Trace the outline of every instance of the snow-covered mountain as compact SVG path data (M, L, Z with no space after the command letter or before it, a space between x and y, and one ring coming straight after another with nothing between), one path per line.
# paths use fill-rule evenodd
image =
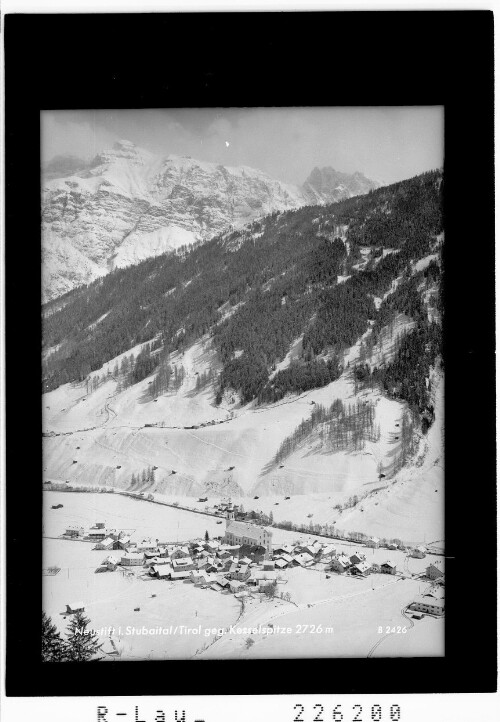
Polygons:
M337 173L331 169L315 169L302 189L271 178L261 171L242 166L233 168L173 155L158 157L126 140L116 142L112 149L100 152L89 165L72 158L56 158L45 167L42 196L43 244L43 300L50 300L82 284L88 283L118 267L124 267L198 241L203 241L231 227L238 228L256 218L277 210L287 210L310 204L325 203L368 191L376 185L357 173L352 176Z
M337 171L330 167L325 167L321 168L315 167L302 187L304 194L308 197L311 204L319 204L335 202L354 196L365 194L378 187L378 183L367 178L361 172L355 172L353 175Z

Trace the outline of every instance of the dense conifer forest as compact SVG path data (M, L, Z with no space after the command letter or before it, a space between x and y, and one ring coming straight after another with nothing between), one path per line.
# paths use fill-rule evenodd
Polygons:
M441 349L441 327L428 319L423 296L428 289L437 295L436 306L442 311L440 263L433 259L421 272L414 272L413 263L432 254L439 256L439 238L442 231L442 174L438 170L328 206L312 206L270 215L241 230L223 234L193 248L147 260L136 266L117 270L102 279L59 298L43 307L43 391L51 390L64 383L95 378L104 363L126 352L126 359L115 374L123 388L151 376L150 393L151 399L178 386L182 370L170 368L169 355L208 334L223 366L217 382L213 377L200 380L199 387L216 382L216 402L220 402L226 389L238 392L242 401L275 402L291 392L300 392L329 383L342 373L342 353L370 328L372 345L383 328L401 313L416 321L416 328L403 339L392 363L372 371L359 365L355 373L359 383L378 383L393 397L405 399L428 424L432 418L426 379ZM287 368L276 373L276 369L298 337L302 337L300 356Z

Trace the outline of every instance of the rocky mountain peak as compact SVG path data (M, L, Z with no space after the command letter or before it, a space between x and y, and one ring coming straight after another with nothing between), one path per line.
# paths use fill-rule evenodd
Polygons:
M315 167L304 184L303 188L305 193L317 199L317 202L335 202L352 196L364 194L378 187L378 183L367 178L359 170L351 174L338 171L328 166L323 168Z
M279 210L295 209L308 204L323 204L367 192L376 185L359 173L352 175L340 173L330 168L315 168L304 185L300 188L272 178L261 171L245 166L231 167L177 155L157 156L124 138L97 154L89 166L80 167L76 160L53 163L44 175L42 208L43 222L43 283L45 300L53 299L79 285L88 283L118 267L124 267L198 241L203 241L229 229L239 228L255 219Z

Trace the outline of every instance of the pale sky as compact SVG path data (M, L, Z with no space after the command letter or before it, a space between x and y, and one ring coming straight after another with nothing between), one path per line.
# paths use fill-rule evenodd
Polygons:
M194 158L230 166L245 165L262 170L274 178L298 185L303 183L314 167L330 166L341 172L359 171L385 185L443 165L444 139L444 112L441 106L433 107L321 108L181 109L42 111L42 162L61 154L69 154L90 160L97 152L110 147L117 139L126 139L156 154L188 155Z

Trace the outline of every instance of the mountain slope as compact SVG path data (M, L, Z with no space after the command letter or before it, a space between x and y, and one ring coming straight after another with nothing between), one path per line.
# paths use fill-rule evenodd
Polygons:
M441 316L442 174L437 171L334 204L274 213L239 230L224 233L196 247L117 270L86 287L71 292L44 306L44 472L47 478L82 486L102 485L164 494L171 498L240 496L246 508L273 512L275 520L323 524L407 539L442 538L442 419Z
M240 227L253 219L275 211L296 208L309 203L323 203L338 199L340 192L326 187L316 188L312 182L300 189L272 179L260 171L246 167L232 168L178 156L157 157L127 141L118 141L112 148L97 155L89 166L72 157L55 159L45 167L42 198L43 240L43 284L45 300L49 300L109 272L211 237L229 228ZM364 192L373 185L359 174L351 176L343 174L342 197Z

